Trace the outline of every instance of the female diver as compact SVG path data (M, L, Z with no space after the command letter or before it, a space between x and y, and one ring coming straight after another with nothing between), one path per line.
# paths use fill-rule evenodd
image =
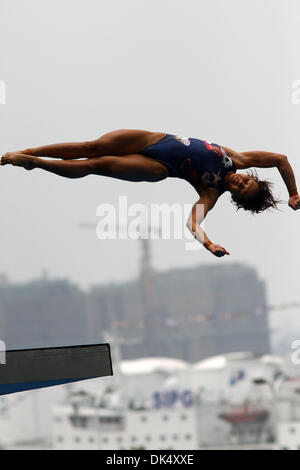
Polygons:
M262 151L237 152L229 148L193 138L180 137L175 135L139 130L117 130L106 134L97 140L78 143L65 143L44 146L6 154L1 158L1 165L11 164L30 170L38 168L69 178L81 178L91 174L111 177L129 181L140 181L157 182L169 177L181 178L189 182L199 195L199 199L195 204L186 225L197 240L203 244L212 254L219 257L230 254L226 249L210 240L200 226L206 215L215 205L218 199L224 192L229 191L236 206L253 213L259 213L267 209L276 208L279 201L272 195L270 182L260 180L255 171L237 174L236 171L256 167L266 168L277 167L289 192L289 206L295 210L300 208L300 200L292 167L285 155ZM48 157L62 160L48 160L38 157ZM201 203L203 210L196 210Z

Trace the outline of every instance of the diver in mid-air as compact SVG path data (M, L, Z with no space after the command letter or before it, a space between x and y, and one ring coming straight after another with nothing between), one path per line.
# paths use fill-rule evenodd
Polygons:
M259 213L267 209L277 208L279 201L275 199L271 191L271 182L259 180L256 171L236 174L236 171L253 167L270 168L277 167L289 192L289 206L295 210L300 209L300 200L292 167L285 155L262 151L237 152L229 148L194 138L181 137L169 134L139 130L123 130L111 131L96 140L78 143L64 143L44 146L6 154L1 158L1 165L11 164L29 170L39 168L67 178L81 178L91 174L111 177L129 181L141 182L139 181L157 182L169 177L185 179L194 187L200 198L195 204L187 223L189 229L197 240L203 244L212 254L219 257L230 254L225 248L210 241L200 225L209 211L214 207L218 199L224 192L229 191L237 208L242 208L253 213ZM56 158L62 160L49 160L38 157ZM203 210L197 211L200 204Z

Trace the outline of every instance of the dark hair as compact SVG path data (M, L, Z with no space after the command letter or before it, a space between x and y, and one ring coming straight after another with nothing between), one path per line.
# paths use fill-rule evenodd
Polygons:
M278 209L277 204L284 202L274 198L271 189L273 183L266 181L261 181L258 176L257 172L253 170L249 170L248 173L258 184L258 189L256 193L250 198L245 198L236 194L232 194L232 201L236 206L238 210L242 208L245 210L249 211L253 214L262 212L268 209Z

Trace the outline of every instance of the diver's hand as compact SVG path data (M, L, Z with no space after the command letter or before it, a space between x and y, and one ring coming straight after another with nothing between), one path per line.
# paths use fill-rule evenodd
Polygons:
M296 195L291 196L288 203L289 207L290 207L295 210L300 209L300 197L297 193Z
M219 245L214 244L210 244L207 248L212 254L218 257L221 257L225 255L230 255L230 253L224 248Z

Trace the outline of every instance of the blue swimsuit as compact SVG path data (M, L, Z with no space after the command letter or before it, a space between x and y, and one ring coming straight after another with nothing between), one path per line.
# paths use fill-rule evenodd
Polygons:
M181 137L168 134L158 142L149 146L141 151L139 153L155 160L163 164L168 170L169 177L176 177L186 180L193 185L199 184L204 188L212 187L218 189L221 194L225 191L223 184L224 176L231 171L236 172L236 167L232 160L219 145L192 138Z

